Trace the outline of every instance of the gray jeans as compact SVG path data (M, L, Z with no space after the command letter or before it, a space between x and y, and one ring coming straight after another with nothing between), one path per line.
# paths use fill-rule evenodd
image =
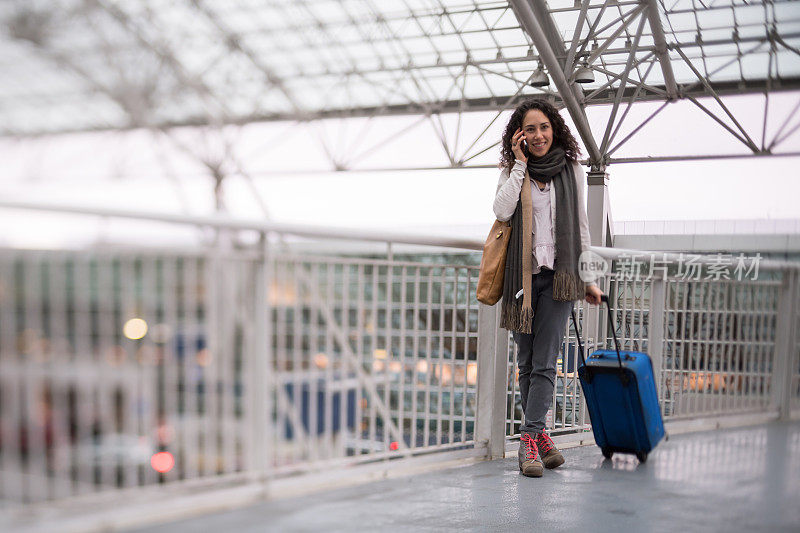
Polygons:
M564 338L566 322L573 307L573 302L553 301L553 270L542 269L540 273L533 276L533 302L534 316L531 334L513 332L513 337L518 349L519 384L524 420L519 430L537 434L544 429L547 412L551 405L556 373L556 364L559 351Z

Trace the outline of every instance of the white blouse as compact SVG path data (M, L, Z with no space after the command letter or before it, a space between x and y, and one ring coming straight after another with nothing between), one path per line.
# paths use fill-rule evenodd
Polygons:
M542 265L550 268L554 265L555 249L554 230L556 217L555 190L551 183L546 186L545 191L540 191L531 179L533 211L534 210L532 229L533 235L534 272L539 272ZM500 175L493 207L496 218L502 221L510 220L515 210L520 193L527 164L517 159L510 171L504 168ZM584 189L586 182L584 169L576 161L573 165L579 207L578 211L582 252L590 248L590 239L587 213L586 215ZM550 216L546 216L549 210Z
M554 270L555 247L554 231L551 219L551 204L550 193L551 183L547 183L544 189L540 190L536 184L532 181L533 228L535 227L533 252L534 258L534 274L539 273L542 266Z

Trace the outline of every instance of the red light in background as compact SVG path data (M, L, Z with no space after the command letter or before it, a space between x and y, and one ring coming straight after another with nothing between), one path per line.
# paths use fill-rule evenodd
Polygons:
M152 468L158 472L163 474L169 472L174 466L175 460L170 452L158 452L151 457L151 464Z
M398 442L396 441L394 441L390 443L390 450L394 451L397 450L398 450L399 446Z

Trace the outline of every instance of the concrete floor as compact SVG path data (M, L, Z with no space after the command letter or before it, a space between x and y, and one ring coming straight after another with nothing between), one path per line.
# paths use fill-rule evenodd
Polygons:
M566 464L536 480L519 475L515 457L403 478L383 481L310 496L266 502L238 510L137 530L141 533L307 531L321 532L358 531L582 531L601 532L692 531L800 531L800 422L680 435L660 444L644 465L631 456L617 455L606 462L595 445L564 450Z

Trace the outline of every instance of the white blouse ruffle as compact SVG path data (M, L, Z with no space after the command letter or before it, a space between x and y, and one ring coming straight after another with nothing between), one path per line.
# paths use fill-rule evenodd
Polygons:
M531 184L532 190L533 218L534 246L533 245L534 265L534 274L539 273L542 266L554 270L555 248L551 210L550 183L546 184L545 189L541 190L532 180Z

